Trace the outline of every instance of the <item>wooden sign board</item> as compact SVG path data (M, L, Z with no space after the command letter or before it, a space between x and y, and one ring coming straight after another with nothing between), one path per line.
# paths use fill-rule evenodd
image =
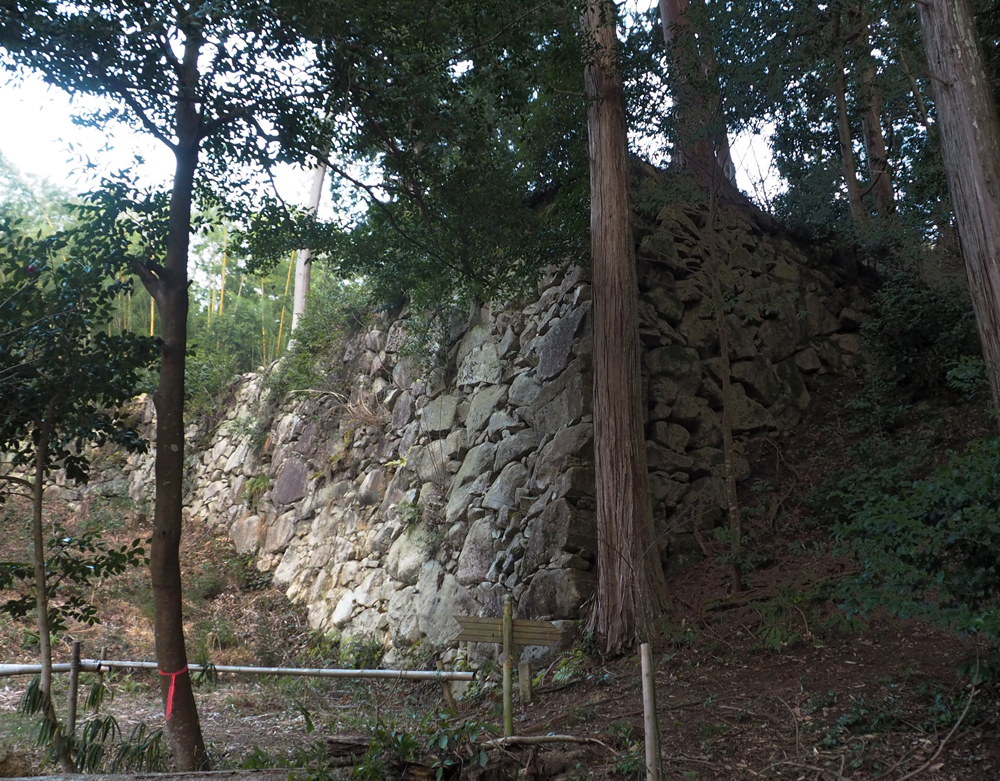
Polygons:
M513 736L513 669L516 656L520 655L519 649L524 646L552 646L560 640L561 630L550 622L530 620L513 620L512 600L508 597L504 602L504 617L489 618L453 615L462 628L452 642L464 641L502 644L504 653L503 674L504 736ZM522 700L530 702L530 679L526 664L522 670L519 664L521 671Z
M503 617L493 618L454 615L455 620L461 625L462 629L452 642L464 641L503 644ZM561 636L561 629L550 622L542 621L514 619L512 643L517 646L550 646L556 644Z

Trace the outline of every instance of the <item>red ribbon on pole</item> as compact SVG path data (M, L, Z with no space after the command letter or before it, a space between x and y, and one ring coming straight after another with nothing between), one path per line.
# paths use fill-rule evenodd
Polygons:
M171 679L167 699L165 720L169 721L171 716L175 687L177 676L187 672L189 667L185 666L183 668L173 673L167 673L162 671L158 671L161 676L169 676Z

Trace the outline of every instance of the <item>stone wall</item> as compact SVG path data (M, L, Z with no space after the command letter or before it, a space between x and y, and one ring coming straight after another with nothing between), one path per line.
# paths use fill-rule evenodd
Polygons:
M189 428L190 443L208 442L192 453L184 503L189 520L228 529L239 552L251 554L293 600L308 604L311 625L318 630L384 638L398 653L421 642L447 648L457 631L452 613L499 616L504 595L511 594L520 617L576 621L595 584L594 482L591 401L591 290L585 271L572 267L544 278L536 301L519 308L475 308L455 326L434 370L402 352L409 315L378 323L352 340L343 359L354 388L351 398L317 395L297 398L277 410L266 444L255 453L247 424L259 405L263 381L257 374L240 378L234 403L212 433ZM707 235L707 208L672 204L639 237L640 331L645 350L643 374L648 399L647 450L660 552L669 569L680 567L697 555L693 526L708 530L722 521L721 370L716 300L722 295L730 354L737 452L748 435L791 430L808 405L816 376L854 367L865 302L850 274L837 267L832 253L800 247L786 237L770 235L736 210L721 213L722 228ZM128 491L135 501L150 497L152 457L132 456L126 466ZM736 471L745 479L750 467L740 454ZM106 490L100 480L89 490Z

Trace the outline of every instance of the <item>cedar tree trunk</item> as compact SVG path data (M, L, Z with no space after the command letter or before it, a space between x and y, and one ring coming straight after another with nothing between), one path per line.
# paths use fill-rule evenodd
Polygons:
M202 39L196 27L187 29L176 110L175 174L170 202L166 256L163 267L135 269L160 310L162 338L159 383L154 399L157 417L156 434L154 530L151 544L150 567L154 604L154 628L157 661L175 770L191 771L205 767L207 759L187 663L183 626L182 586L179 551L182 528L182 506L184 467L184 410L186 331L188 304L187 264L195 172L198 162L201 122L195 97L198 93L198 60Z
M598 583L588 626L609 655L619 654L655 633L656 619L663 604L665 585L653 528L645 453L634 241L631 228L630 186L623 87L617 54L614 4L609 0L588 3L582 26L589 38L590 59L585 71L591 188L591 221L594 331L594 410L598 553Z
M875 209L879 217L887 216L895 211L895 198L888 158L881 122L881 98L877 84L874 62L872 57L866 0L862 1L859 11L859 33L856 47L858 67L858 82L859 102L863 110L862 121L862 130Z
M961 249L985 360L988 366L994 409L1000 410L1000 242L1000 129L990 83L985 73L979 39L969 0L923 0L918 7L941 138L942 152Z
M700 47L688 14L690 0L659 0L663 36L673 64L671 76L676 104L678 147L677 164L681 169L691 171L700 186L715 189L720 181L734 186L735 176L726 129L721 114L721 97L714 80L716 63L713 50L705 51Z
M843 56L839 51L835 58L835 68L833 88L837 110L838 122L838 131L843 175L847 189L851 215L856 229L860 229L865 224L865 214L853 152L853 140L847 112L846 95L846 80L844 72Z

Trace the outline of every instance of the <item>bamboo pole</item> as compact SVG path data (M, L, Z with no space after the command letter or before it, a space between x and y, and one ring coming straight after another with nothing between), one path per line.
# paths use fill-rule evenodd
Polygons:
M150 337L154 336L154 329L155 307L155 301L151 295L150 300Z
M292 271L295 265L295 260L296 254L293 252L289 265L288 273L286 279L286 283L283 300L279 326L278 338L275 353L276 357L280 351L284 319L286 310L287 298L290 285Z
M511 598L507 596L504 601L503 620L503 651L504 655L503 672L504 735L508 737L513 735L513 697L512 684L514 659L513 632L513 618Z
M265 307L265 284L263 276L261 279L261 322L262 344L262 363L265 367L267 364L267 352L266 321L264 309Z
M314 677L408 680L455 680L470 681L475 680L475 672L443 671L372 670L359 670L332 668L274 668L218 665L213 667L215 672L222 673ZM79 666L82 672L100 672L113 669L158 669L157 662L82 659ZM39 674L41 666L36 664L0 664L0 677ZM67 663L52 664L53 673L70 673L71 664ZM203 665L189 664L189 672L199 672L205 669Z
M76 727L79 681L79 675L81 667L81 642L75 639L72 643L70 670L70 679L67 724L67 730L70 737L74 736Z
M107 646L102 646L98 663L96 687L103 687L104 677L104 673L100 663L104 660L107 650ZM99 703L102 697L95 697L92 712L95 716L99 710Z
M642 683L644 714L646 773L647 781L659 781L660 777L659 771L660 749L659 733L657 725L655 681L650 647L648 643L643 643L640 647L642 674Z
M226 225L223 225L223 251L222 258L221 281L218 311L220 317L223 311L227 258L228 237Z

